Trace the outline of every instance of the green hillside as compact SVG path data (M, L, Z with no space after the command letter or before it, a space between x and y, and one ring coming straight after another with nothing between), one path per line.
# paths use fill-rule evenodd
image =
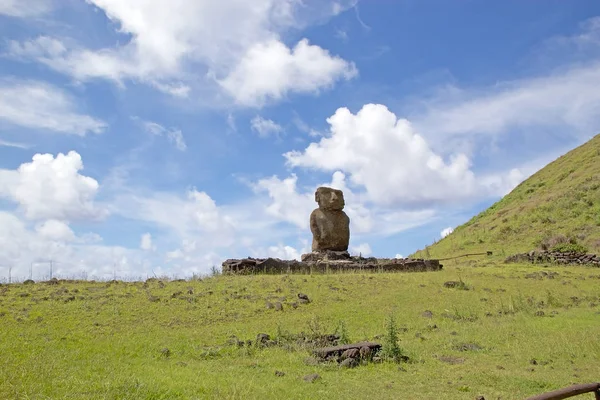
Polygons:
M588 142L560 157L517 186L512 192L486 210L455 229L453 233L428 247L415 253L412 257L435 258L453 257L467 253L493 251L495 256L502 256L550 246L562 240L569 240L583 245L592 253L599 253L600 246L600 134Z

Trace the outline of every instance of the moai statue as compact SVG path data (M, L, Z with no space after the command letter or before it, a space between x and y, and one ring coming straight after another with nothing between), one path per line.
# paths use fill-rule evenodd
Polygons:
M310 216L310 226L313 236L312 251L316 252L329 250L334 251L347 251L349 243L350 234L349 229L349 218L343 210L345 204L342 191L326 187L319 187L315 193L315 200L318 204L319 208L314 210Z

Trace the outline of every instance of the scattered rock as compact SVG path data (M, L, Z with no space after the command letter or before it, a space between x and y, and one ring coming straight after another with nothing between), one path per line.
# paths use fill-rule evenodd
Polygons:
M535 316L536 316L540 317L545 316L545 312L541 310L537 310L539 311L536 311Z
M285 372L280 371L276 370L275 372L275 376L280 377L281 377L285 376Z
M35 281L31 280L32 279L28 279L24 281L23 284L26 285L35 284Z
M353 348L346 350L342 353L341 358L344 360L350 358L358 358L360 355L360 349L356 348ZM369 348L368 346L364 346L364 347Z
M264 345L271 340L270 335L263 333L259 333L256 338L256 344L259 345Z
M273 309L274 307L274 306L271 302L267 301L266 304L266 308L269 309Z
M358 361L354 358L345 358L340 364L341 367L344 368L353 368L357 366L358 365Z
M433 315L432 311L428 310L427 310L422 313L422 317L428 318L432 318L433 316Z
M484 396L478 396L477 395L476 400L485 400Z
M275 310L278 311L283 311L283 306L281 302L276 302L274 305Z
M462 352L467 351L477 351L482 349L484 348L475 343L461 343L463 344L458 344L452 347L454 348L454 349Z
M319 379L321 378L319 374L315 373L311 374L310 374L303 377L303 380L310 383L314 382Z
M162 350L160 351L162 356L166 358L170 357L171 353L170 349L166 348L162 348L164 349L160 349Z
M364 346L360 348L359 352L361 359L366 360L370 360L372 356L372 352L371 348L367 346Z
M304 302L308 303L310 302L309 298L306 294L302 293L298 293L297 296L300 300L300 301L304 301Z

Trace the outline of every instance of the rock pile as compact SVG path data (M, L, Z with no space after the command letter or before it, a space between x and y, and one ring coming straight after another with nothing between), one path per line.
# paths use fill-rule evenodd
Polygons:
M531 252L512 255L505 259L505 263L516 263L520 262L539 263L573 264L592 265L600 266L600 256L594 254L590 254L574 252L541 251L531 251Z
M273 258L259 259L255 258L237 259L228 259L222 263L222 273L227 274L273 274L296 273L300 274L321 273L344 271L399 272L432 271L438 271L444 267L436 260L412 259L367 258L351 256L346 252L325 251L309 253L302 256L302 261L290 260L284 260Z

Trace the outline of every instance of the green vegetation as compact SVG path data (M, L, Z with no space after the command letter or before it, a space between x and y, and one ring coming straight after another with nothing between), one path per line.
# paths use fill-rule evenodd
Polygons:
M592 140L562 156L542 169L518 186L509 194L486 210L455 229L453 233L413 255L414 257L431 258L447 258L469 253L493 251L495 257L502 257L543 247L544 243L551 242L557 238L565 238L573 244L579 244L595 254L600 253L600 135L596 135Z
M306 399L364 398L461 399L476 397L518 399L578 382L597 381L600 375L600 343L597 339L600 308L600 268L506 265L487 264L451 267L439 272L382 274L348 274L265 276L216 276L202 280L129 282L70 282L0 285L0 399ZM300 346L298 337L315 338L335 332L353 342L367 340L392 344L388 349L405 361L370 363L348 370L335 364L318 364L310 357L310 342ZM255 338L262 332L281 343L273 346L240 345ZM443 285L449 281L461 281L468 290ZM299 303L297 293L306 293L311 302ZM321 378L307 383L302 377L316 373Z

